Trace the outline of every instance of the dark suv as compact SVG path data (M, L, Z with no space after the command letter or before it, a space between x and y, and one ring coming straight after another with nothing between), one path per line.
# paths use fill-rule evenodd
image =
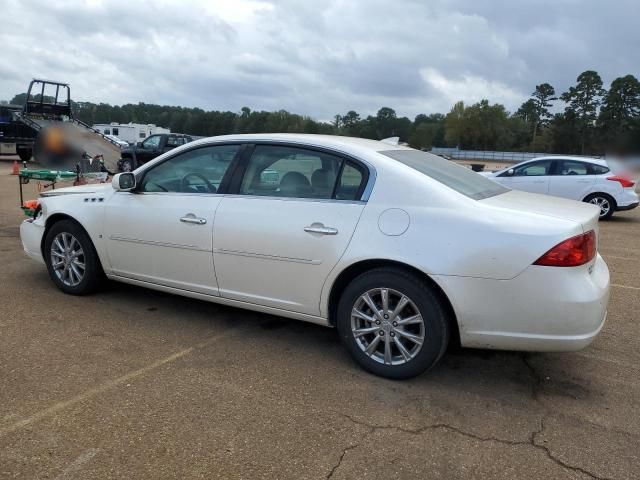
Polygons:
M118 171L123 172L128 172L166 152L172 149L193 141L192 137L187 135L170 133L171 134L158 134L149 136L143 141L138 143L134 146L122 148L121 157L118 163Z

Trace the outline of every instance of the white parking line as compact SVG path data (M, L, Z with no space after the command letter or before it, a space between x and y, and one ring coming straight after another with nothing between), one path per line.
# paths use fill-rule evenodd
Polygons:
M619 288L627 289L640 290L640 287L628 286L629 285L613 284L612 282L611 286Z
M79 470L81 466L90 460L98 453L99 449L92 448L85 451L80 455L57 476L54 480L62 480L69 477L69 475Z
M623 260L630 261L640 261L640 258L636 258L624 257L620 256L612 255L605 254L604 257L605 260L610 258Z
M0 437L25 427L45 418L56 414L74 405L113 388L158 368L181 358L196 350L210 345L229 335L233 330L231 330L211 338L193 346L182 350L139 369L128 373L122 376L104 383L67 400L59 402L24 419L6 427L0 428Z

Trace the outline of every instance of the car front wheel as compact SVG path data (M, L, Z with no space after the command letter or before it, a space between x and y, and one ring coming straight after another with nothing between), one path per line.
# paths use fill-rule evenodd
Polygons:
M69 220L62 220L55 223L46 234L43 252L50 277L63 292L75 295L83 295L91 293L98 288L103 275L100 263L97 254L89 236L76 222Z
M449 327L446 310L438 296L424 280L402 269L390 268L379 268L361 274L348 285L339 301L336 322L341 340L355 360L368 371L387 378L402 379L416 376L433 367L445 352L449 338Z

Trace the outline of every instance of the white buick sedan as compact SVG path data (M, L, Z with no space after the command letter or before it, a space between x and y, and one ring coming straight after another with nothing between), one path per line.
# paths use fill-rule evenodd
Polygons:
M393 378L410 378L434 366L452 340L466 347L543 351L578 350L589 344L603 327L609 294L609 271L597 250L599 208L593 205L511 190L437 156L408 148L364 139L309 135L271 134L214 137L190 143L159 157L131 173L116 174L111 185L91 185L60 189L42 194L36 217L21 224L21 236L26 254L45 263L52 280L65 293L80 295L96 291L103 277L191 297L336 327L342 341L359 365L376 374Z

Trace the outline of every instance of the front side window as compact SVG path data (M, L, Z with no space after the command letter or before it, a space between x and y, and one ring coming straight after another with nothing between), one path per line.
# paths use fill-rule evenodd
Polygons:
M140 132L139 134L139 138L145 138L146 136L145 132Z
M483 199L507 192L509 189L469 169L438 156L426 152L410 149L405 150L384 150L379 153L410 167L417 171L462 194L475 200Z
M146 149L154 149L159 147L161 138L159 135L155 135L148 138L142 143L143 148Z
M533 162L514 168L514 176L545 176L550 175L552 163L551 159L542 161Z
M563 160L560 165L559 175L565 176L570 175L587 175L588 171L587 164L583 162L577 161L573 161Z
M217 193L223 178L240 149L240 145L220 145L204 147L184 152L171 158L152 168L145 174L141 184L141 191L146 192L210 193Z
M105 129L104 132L105 135L110 135L111 133L110 129Z
M283 197L308 198L329 199L333 197L334 188L343 162L342 158L329 154L295 147L259 145L255 149L248 163L240 188L240 194L249 195Z

